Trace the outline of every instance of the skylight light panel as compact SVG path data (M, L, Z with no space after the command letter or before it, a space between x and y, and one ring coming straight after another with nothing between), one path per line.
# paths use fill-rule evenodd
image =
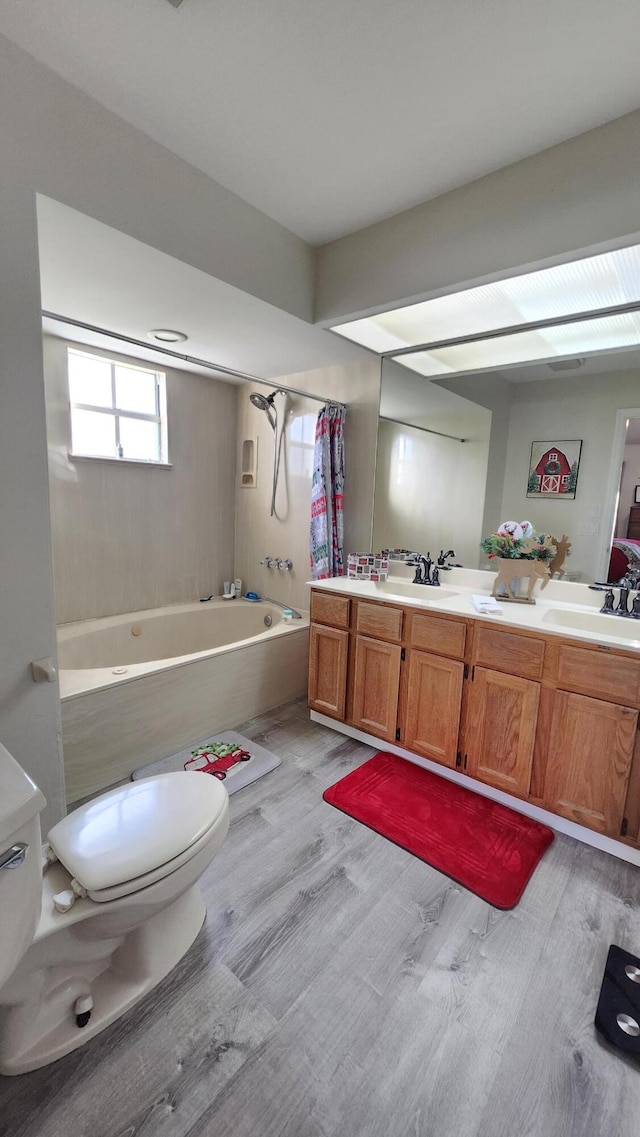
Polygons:
M634 246L494 282L333 327L334 331L380 353L391 353L395 348L435 343L550 319L599 310L640 301L640 246Z
M551 326L543 329L519 332L508 335L460 344L394 357L396 362L409 369L431 378L447 374L504 368L528 362L628 348L640 344L640 313L630 313Z

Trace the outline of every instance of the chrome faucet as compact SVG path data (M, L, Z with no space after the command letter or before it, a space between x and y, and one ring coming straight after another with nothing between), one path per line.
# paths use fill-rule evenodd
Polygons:
M279 601L269 597L262 595L260 598L265 601L272 603L280 607L283 611L286 610L292 611L291 612L293 619L303 619L302 614L293 608L292 609L289 605L283 604Z

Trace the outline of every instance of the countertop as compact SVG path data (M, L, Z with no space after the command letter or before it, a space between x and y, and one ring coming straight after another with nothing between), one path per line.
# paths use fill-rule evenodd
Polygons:
M390 575L386 583L361 581L344 577L308 582L315 589L423 609L431 612L468 617L506 627L519 628L547 635L555 635L640 653L640 619L600 614L605 592L592 590L585 584L551 580L542 591L540 583L536 583L534 593L535 605L506 602L497 597L502 612L494 614L484 614L477 611L472 602L472 595L490 596L495 577L493 572L457 568L441 573L441 587L412 584L413 571L399 565L394 576ZM617 603L618 591L614 589Z

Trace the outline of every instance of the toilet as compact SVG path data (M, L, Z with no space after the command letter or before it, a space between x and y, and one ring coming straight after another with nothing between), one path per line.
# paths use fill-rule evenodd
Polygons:
M207 912L197 883L223 842L229 827L228 794L220 780L193 772L164 773L109 791L74 811L52 828L42 850L39 814L46 803L41 791L0 743L0 1074L13 1075L39 1068L82 1045L139 1001L172 970L195 940Z

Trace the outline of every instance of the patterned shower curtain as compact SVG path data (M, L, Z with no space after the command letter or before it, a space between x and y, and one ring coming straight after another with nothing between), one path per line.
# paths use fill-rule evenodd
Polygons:
M345 407L329 403L321 408L316 425L311 503L310 554L312 579L317 580L344 575L343 554L344 433Z

